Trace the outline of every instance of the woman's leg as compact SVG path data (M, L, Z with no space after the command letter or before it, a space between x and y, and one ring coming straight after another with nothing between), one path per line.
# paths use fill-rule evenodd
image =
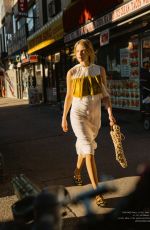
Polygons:
M74 172L74 180L75 184L79 186L83 185L81 174L81 170L84 162L85 160L85 159L82 155L78 155L77 163L76 168Z
M74 172L76 176L80 176L81 174L82 167L85 160L85 159L81 154L79 155L78 156L76 168Z
M87 154L86 157L86 165L89 177L92 185L94 189L96 189L98 185L98 181L97 172L94 156L91 154Z
M95 189L96 189L98 185L97 169L96 166L95 160L93 155L92 154L88 154L86 157L86 163L87 169L89 176L90 179L94 190ZM96 203L99 207L100 206L104 207L105 205L106 204L102 195L97 195L96 198Z
M96 164L94 155L92 158L93 170L96 183L98 186L98 177Z

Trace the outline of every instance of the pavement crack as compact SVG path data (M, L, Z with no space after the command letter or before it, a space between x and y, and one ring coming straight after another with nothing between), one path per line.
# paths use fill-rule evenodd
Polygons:
M68 209L70 213L73 213L71 214L75 217L77 217L76 213L72 210L72 207L71 209L68 205L64 207L67 209ZM66 212L67 212L67 211L66 210Z

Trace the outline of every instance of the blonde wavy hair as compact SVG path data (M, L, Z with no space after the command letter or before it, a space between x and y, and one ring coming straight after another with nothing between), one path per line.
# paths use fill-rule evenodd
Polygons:
M93 46L90 40L86 39L82 39L78 41L77 41L74 46L74 55L76 55L76 49L79 44L83 45L86 49L89 56L89 60L90 64L93 63L94 63L95 59L95 54Z

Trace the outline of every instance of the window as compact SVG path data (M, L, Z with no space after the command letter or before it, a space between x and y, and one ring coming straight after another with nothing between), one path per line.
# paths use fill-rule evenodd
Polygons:
M27 20L28 30L29 35L33 33L35 31L36 23L36 7L34 4L28 11L28 16Z
M20 29L25 23L25 19L26 18L22 17L17 21L17 30L21 30Z
M51 17L55 16L56 12L55 11L55 4L54 3L56 2L52 1L51 1L48 6L49 16L50 17Z
M33 10L31 7L28 11L28 16L27 20L28 26L28 30L29 32L33 30L34 25L33 14Z
M14 14L13 15L13 30L15 34L16 32L16 18Z
M49 17L53 17L58 14L61 10L61 0L52 0L48 5L48 11Z

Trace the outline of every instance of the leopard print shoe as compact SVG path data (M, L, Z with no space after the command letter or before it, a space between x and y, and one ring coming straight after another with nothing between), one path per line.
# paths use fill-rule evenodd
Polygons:
M105 207L106 205L106 203L102 195L97 195L96 198L96 202L97 206Z

